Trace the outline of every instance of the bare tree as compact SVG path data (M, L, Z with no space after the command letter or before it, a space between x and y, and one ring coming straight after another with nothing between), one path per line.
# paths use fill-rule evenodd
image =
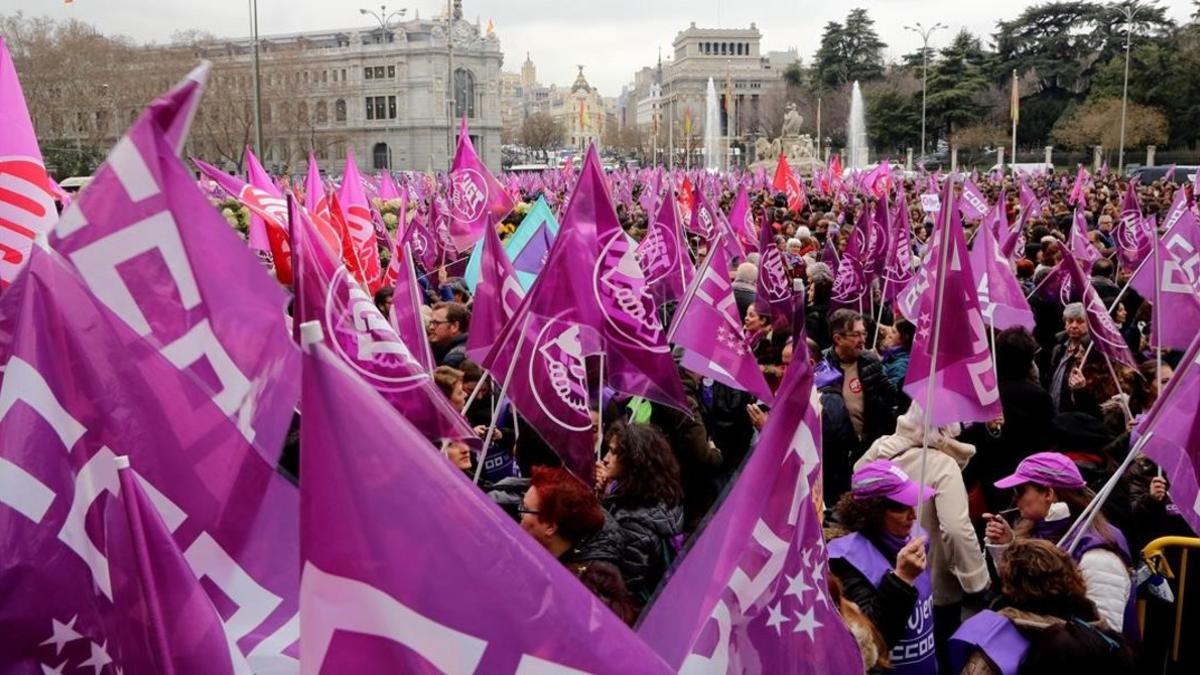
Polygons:
M562 125L547 113L539 112L531 115L525 119L521 129L520 139L523 145L533 150L542 152L543 158L548 158L547 152L551 149L562 145L565 135L565 131Z
M1117 148L1120 142L1120 130L1121 100L1116 98L1089 101L1080 106L1071 115L1062 117L1055 125L1052 134L1055 141L1069 147L1081 148L1091 145L1100 145L1109 149ZM1159 109L1129 101L1126 117L1125 141L1127 148L1151 144L1165 144L1168 136L1167 119Z

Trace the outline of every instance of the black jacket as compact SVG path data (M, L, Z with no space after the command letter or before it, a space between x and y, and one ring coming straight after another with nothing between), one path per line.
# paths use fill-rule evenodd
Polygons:
M609 497L602 503L620 528L620 555L617 561L630 592L638 602L644 604L654 592L675 557L676 549L673 539L683 531L683 510L681 506L668 507L661 503L651 507L627 507Z
M623 550L624 534L618 522L607 513L604 524L599 531L579 542L565 553L558 557L563 564L599 561L611 563L619 566Z
M468 333L462 333L452 339L448 343L442 344L431 344L431 349L436 364L458 368L466 359L466 344L468 337Z
M866 577L844 559L831 559L829 563L831 572L837 576L843 585L843 595L858 605L859 609L877 626L889 649L895 646L905 632L908 619L919 597L916 588L903 581L892 572L886 573L877 589Z

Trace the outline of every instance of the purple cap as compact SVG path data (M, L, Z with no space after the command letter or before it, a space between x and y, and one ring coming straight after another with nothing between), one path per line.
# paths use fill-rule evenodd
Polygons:
M1008 488L1027 483L1031 483L1046 487L1068 489L1077 489L1085 487L1086 483L1074 462L1065 455L1055 452L1040 452L1032 455L1021 461L1014 473L993 483L998 488Z
M904 505L916 507L923 498L927 499L936 493L932 488L921 489L899 466L887 460L876 460L863 465L852 474L851 489L853 498L859 500L877 497L883 497Z

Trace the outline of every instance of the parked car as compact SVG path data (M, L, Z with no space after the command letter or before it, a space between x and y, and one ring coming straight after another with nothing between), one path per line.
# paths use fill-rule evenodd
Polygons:
M1128 168L1127 173L1131 178L1136 178L1144 185L1164 178L1170 170L1172 166L1137 166ZM1200 166L1192 165L1177 165L1171 180L1178 184L1193 182Z

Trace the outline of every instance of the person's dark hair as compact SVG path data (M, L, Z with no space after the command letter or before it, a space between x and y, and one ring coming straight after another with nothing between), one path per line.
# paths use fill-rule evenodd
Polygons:
M998 380L1011 381L1028 379L1032 377L1034 362L1039 346L1034 337L1023 327L1014 327L1003 330L996 334L995 343Z
M863 315L853 310L843 308L835 311L829 316L829 330L831 335L843 334L853 330L854 324L859 321L865 321Z
M556 524L559 535L572 543L576 543L597 532L604 526L605 514L592 490L580 480L562 468L538 467L533 470L530 487L536 488L540 502L538 515L542 521Z
M465 360L459 365L459 369L462 373L462 379L467 382L478 382L482 380L484 376L484 371L478 364L470 360Z
M885 512L893 502L883 497L872 497L864 499L855 499L850 491L842 494L834 508L837 521L844 529L854 532L867 532L878 528Z
M641 609L626 585L618 567L610 563L597 560L589 560L567 564L582 584L586 587L619 618L632 628L638 617Z
M678 462L665 435L656 427L650 424L631 424L617 423L610 432L610 438L614 443L610 452L615 452L619 459L620 474L614 478L616 486L611 496L616 503L633 507L650 507L660 503L672 508L682 503L683 495Z
M894 327L899 336L901 345L906 349L911 351L915 335L915 325L906 319L900 319L895 322Z
M1086 621L1095 621L1098 617L1095 605L1087 596L1086 581L1071 556L1052 542L1040 539L1017 538L1006 550L998 568L1002 594L1009 604L1019 610L1066 619L1077 617Z
M1131 675L1137 672L1136 659L1133 649L1123 635L1113 630L1071 620L1065 623L1052 625L1031 636L1030 645L1017 670L1017 675L1061 675L1068 672L1083 672L1089 675Z
M382 312L382 306L384 302L393 298L394 294L394 287L386 286L379 289L374 295L374 303Z
M446 318L448 323L457 323L459 327L459 332L464 333L468 331L471 314L469 309L461 303L457 302L440 302L433 305L432 309L435 310L444 308L446 311Z
M823 307L828 305L831 299L834 285L834 279L827 275L822 274L814 277L811 282L813 290L813 305Z
M1097 277L1105 277L1111 279L1113 276L1115 268L1112 262L1105 258L1101 257L1093 263L1092 270L1092 276Z
M528 477L539 467L549 467L558 468L562 466L561 458L542 438L533 427L526 422L518 415L515 420L517 430L515 447L516 461L521 476Z

